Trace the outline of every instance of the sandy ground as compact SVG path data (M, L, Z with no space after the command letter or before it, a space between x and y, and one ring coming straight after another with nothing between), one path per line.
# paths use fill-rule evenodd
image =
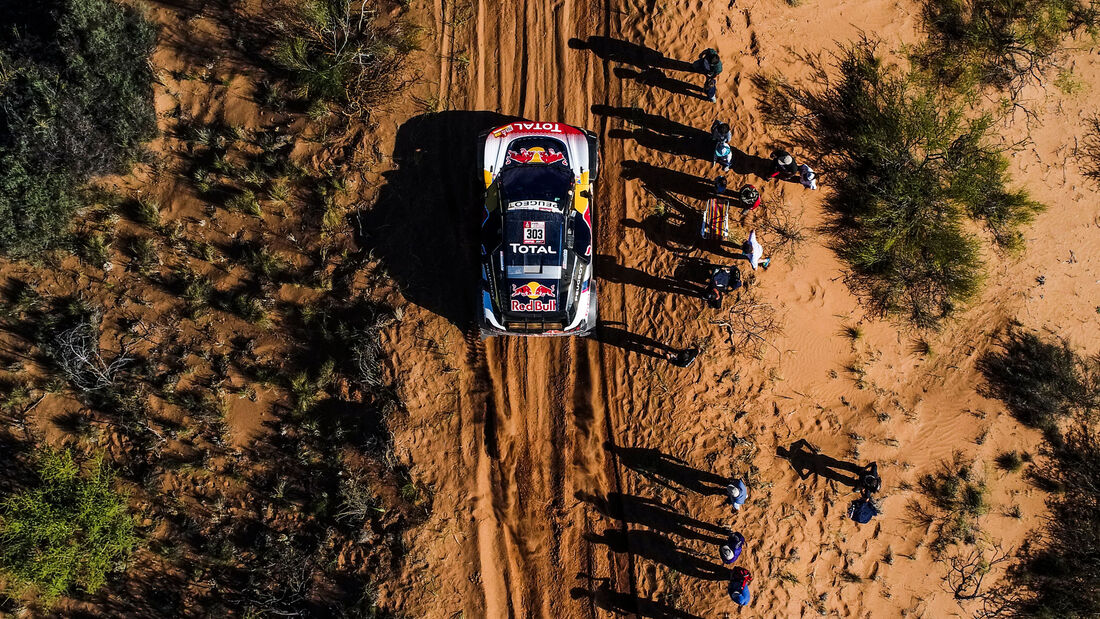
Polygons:
M422 84L413 89L421 114L411 121L392 115L396 172L418 165L405 149L442 162L429 129L444 131L444 150L471 151L457 142L505 117L563 121L600 132L604 164L597 194L601 340L471 339L448 301L465 278L450 266L424 276L439 284L433 292L406 270L407 319L393 336L394 363L411 416L398 435L399 452L415 463L415 475L435 489L434 517L409 535L410 557L404 580L388 592L392 603L417 617L605 617L618 614L653 617L790 616L967 616L975 609L956 602L944 583L947 567L930 556L927 527L915 523L906 506L920 497L916 482L958 453L988 480L994 508L981 519L986 542L1013 548L1042 521L1044 496L1020 476L996 470L991 459L1008 448L1035 452L1040 440L980 394L974 363L1009 319L1063 334L1090 353L1100 344L1100 234L1095 192L1082 180L1070 156L1090 97L1034 88L1025 95L1040 121L1029 128L1032 141L1011 158L1015 177L1051 208L1027 231L1029 246L1023 257L989 256L989 280L980 300L940 333L925 333L868 316L843 283L844 271L816 226L824 221L819 193L763 181L752 174L781 137L762 126L750 74L773 70L795 80L806 73L794 54L825 52L865 32L882 38L891 49L918 39L918 11L911 3L827 0L793 8L781 2L536 2L413 5L431 25ZM732 125L734 146L744 152L728 178L762 184L766 202L783 201L802 215L809 241L757 276L750 299L714 313L676 283L677 270L693 258L723 259L684 242L695 233L696 210L655 221L656 195L698 210L698 194L717 169L695 156L693 139L718 116ZM776 451L801 439L845 463L879 462L884 480L884 515L861 528L843 516L853 492L841 482L811 475L803 481ZM728 528L742 531L749 543L741 563L754 573L752 606L739 610L728 600L716 543ZM721 324L728 311L774 313L783 328L763 345L733 348ZM678 69L710 44L719 48L725 62L716 105L697 96L699 77ZM642 337L677 346L698 341L706 350L694 366L682 371L637 350ZM748 506L735 515L717 494L729 476L746 476L753 490ZM1082 48L1068 62L1085 85L1100 83L1097 55ZM463 217L472 212L446 188L442 215ZM1003 132L1009 141L1025 136L1028 128L1021 114ZM424 232L444 252L463 242ZM764 214L750 214L741 232L760 227ZM640 63L637 45L659 53ZM865 335L853 342L844 328L859 327ZM419 127L420 142L410 148L408 132ZM649 63L661 71L639 82ZM932 353L914 348L923 337ZM1017 504L1023 517L1006 515Z

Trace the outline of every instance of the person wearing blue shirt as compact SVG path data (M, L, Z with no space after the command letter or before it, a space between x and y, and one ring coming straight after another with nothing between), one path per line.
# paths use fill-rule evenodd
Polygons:
M746 502L748 495L747 487L743 480L739 478L727 486L727 494L730 503L735 510L740 510L742 505Z
M728 590L731 599L741 606L749 605L751 599L751 595L749 589L749 584L753 578L747 569L740 567L732 569Z

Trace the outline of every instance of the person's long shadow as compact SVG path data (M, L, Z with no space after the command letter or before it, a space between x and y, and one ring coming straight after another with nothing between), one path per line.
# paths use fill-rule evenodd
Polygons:
M730 533L723 527L699 520L674 510L655 499L618 493L609 493L606 499L581 492L576 492L575 497L591 505L604 516L628 524L639 524L664 533L701 541L718 546L725 543Z
M642 335L633 333L625 329L601 322L597 325L596 340L601 343L617 347L627 351L657 358L665 358L666 354L679 352L679 348Z
M706 138L693 138L662 134L646 128L637 128L633 129L613 129L608 132L608 138L622 140L633 140L642 147L667 153L672 155L707 160L711 158L713 146Z
M586 597L591 599L598 608L611 612L617 615L634 615L654 619L702 619L702 618L664 603L639 597L631 593L622 593L613 589L610 583L610 579L600 577L601 584L595 589L580 587L574 587L570 592L571 597L576 600Z
M632 65L640 69L654 68L681 71L696 72L691 63L666 57L663 53L644 45L604 36L591 36L586 39L572 38L568 41L569 48L590 51L606 62L615 62Z
M704 89L700 86L692 83L667 76L661 69L651 68L640 71L624 67L617 67L613 72L617 77L634 81L639 84L663 89L674 94L679 94L703 100L707 100Z
M814 447L804 439L800 439L786 448L781 446L777 448L776 455L787 460L801 479L805 480L812 474L853 487L859 486L861 475L866 471L865 467L833 458L822 454ZM844 472L854 473L851 477Z
M648 478L652 481L679 493L684 493L680 488L706 495L723 495L729 480L719 475L691 467L686 461L653 448L616 446L608 444L607 447L613 451L623 465Z
M661 116L649 113L637 107L618 107L601 104L591 105L591 111L597 115L618 118L638 127L666 136L673 136L698 140L710 140L709 132L665 118Z
M701 297L705 291L705 286L701 283L693 283L701 280L683 278L687 273L683 268L679 268L675 276L669 277L654 275L638 269L619 264L616 257L604 254L598 254L596 260L596 268L602 280L626 284L672 294L678 294L690 297Z
M447 111L417 116L405 122L398 130L393 153L395 169L384 173L385 182L373 207L349 218L360 247L380 259L407 299L463 328L473 320L478 276L476 244L482 189L476 181L480 176L480 133L515 119L494 112L482 111Z
M624 160L621 165L621 177L626 180L639 180L659 197L675 194L702 201L706 200L714 196L714 181L676 170L658 167L646 162L631 160ZM675 209L686 219L690 218L701 223L702 202L696 210L688 207L678 200L669 201L669 205Z
M591 533L585 534L584 538L590 542L607 546L611 551L621 554L628 553L668 567L687 576L706 580L717 581L729 578L729 571L724 566L710 562L685 549L681 548L675 543L658 532L638 529L624 531L619 529L606 529L602 535Z

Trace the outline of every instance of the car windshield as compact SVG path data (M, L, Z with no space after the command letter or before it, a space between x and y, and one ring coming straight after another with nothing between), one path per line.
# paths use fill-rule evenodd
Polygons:
M559 210L563 208L563 203L568 201L573 179L570 169L560 166L523 166L503 170L500 175L501 192L506 202L510 202L533 200L553 202Z

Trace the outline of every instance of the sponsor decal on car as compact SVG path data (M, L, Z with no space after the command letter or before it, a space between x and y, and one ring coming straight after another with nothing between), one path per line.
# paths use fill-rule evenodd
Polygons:
M535 300L525 303L513 299L511 302L511 312L553 312L557 310L556 300L543 301Z
M552 247L544 245L527 245L520 243L509 243L512 252L520 254L537 254L556 255L557 253Z
M517 151L511 150L508 151L505 163L534 164L551 164L560 162L564 165L568 165L564 154L552 148L535 147L522 148Z
M521 286L512 285L511 297L523 296L533 300L548 296L555 296L556 285L547 286L537 282L532 281Z
M523 232L522 243L525 245L544 245L546 240L545 227L545 221L523 221Z
M557 310L557 301L553 298L544 301L542 297L555 297L556 285L547 286L537 282L533 281L521 286L512 285L512 297L526 297L527 302L511 298L511 312L552 312Z
M521 209L537 210L544 211L557 212L560 210L554 202L545 200L516 200L508 203L508 208L512 210Z

